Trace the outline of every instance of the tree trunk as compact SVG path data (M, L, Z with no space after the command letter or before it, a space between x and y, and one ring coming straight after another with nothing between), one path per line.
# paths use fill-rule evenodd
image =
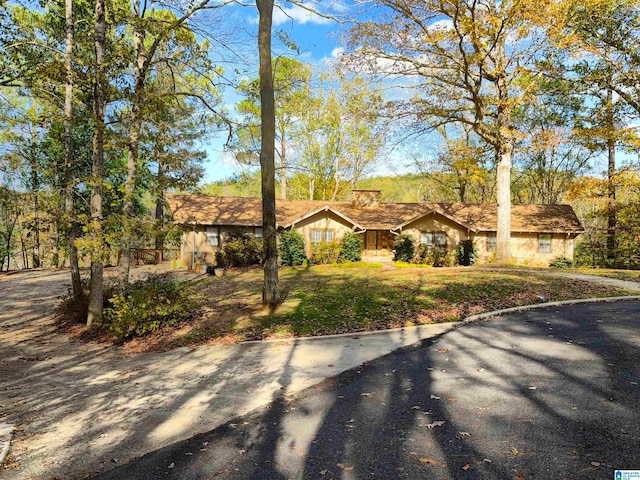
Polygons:
M92 248L90 289L87 322L87 326L100 322L102 318L104 286L104 278L102 224L102 211L104 167L104 133L105 87L104 62L106 39L105 0L95 0L94 50L95 58L95 71L93 109L95 123L94 127L92 151L92 185L90 203Z
M511 169L511 146L505 145L499 151L499 156L497 168L497 190L496 194L497 202L497 223L496 246L496 262L509 262L511 258L510 238L511 199L510 181Z
M164 250L164 203L165 199L164 174L162 162L158 159L158 173L156 182L157 188L156 200L155 217L158 229L156 233L155 244L155 248L159 250Z
M74 162L72 121L73 117L73 81L72 60L74 36L73 9L73 0L65 0L66 37L65 50L65 64L66 78L64 112L64 122L65 164L64 169L65 211L69 249L69 256L73 298L78 301L82 294L82 287L80 274L77 248L75 244L77 236L77 225L75 221L74 202L73 173ZM55 267L59 263L56 239Z
M25 242L23 231L23 226L20 221L18 224L18 228L20 233L21 255L22 259L22 265L23 269L29 269L29 264L27 252L27 248Z
M60 260L59 253L59 239L60 235L59 230L59 224L55 222L53 226L54 230L51 239L51 249L52 253L51 262L51 268L58 268Z
M37 135L37 106L34 100L32 102L31 134L30 155L30 171L31 189L33 196L33 226L32 230L34 234L34 243L32 255L32 264L33 268L40 268L40 245L39 222L39 194L38 196L39 186L38 168L36 147Z
M286 144L286 139L283 131L281 137L281 182L280 186L281 192L281 199L287 199L287 167Z
M41 266L40 257L40 240L39 217L39 199L38 188L35 188L33 192L34 197L33 200L34 222L34 245L33 249L32 260L33 268L38 268ZM37 173L32 172L32 177L35 177L35 181L37 185Z
M504 75L499 75L495 82L498 103L497 107L496 152L498 156L496 187L497 211L496 257L498 263L509 263L511 259L511 168L512 139L511 135L512 125L512 110L509 86ZM496 71L501 72L506 72L506 39L502 38L496 45Z
M130 136L128 145L127 176L125 187L123 210L123 234L119 276L121 287L125 288L129 281L130 266L131 262L132 230L134 218L134 205L139 149L139 141L142 123L141 118L141 106L143 102L144 88L145 66L144 36L136 22L133 29L133 40L136 59L134 67L134 93L132 101ZM136 20L141 19L141 14L139 0L134 0L134 15Z
M272 310L278 305L278 268L276 228L275 179L275 107L272 66L271 49L272 19L274 0L256 0L259 16L258 46L260 63L259 67L261 110L261 148L260 159L262 184L264 267L263 304Z
M616 164L616 140L614 132L615 126L615 115L613 101L613 90L609 87L607 91L607 127L609 134L607 140L607 151L608 157L607 180L608 199L607 208L607 233L606 244L607 266L612 267L616 264L616 228L617 224L616 205L616 188L615 184Z

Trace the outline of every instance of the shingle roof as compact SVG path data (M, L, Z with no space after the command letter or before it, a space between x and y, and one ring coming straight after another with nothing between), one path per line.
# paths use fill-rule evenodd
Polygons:
M383 203L375 207L355 207L349 202L337 202L290 200L276 200L276 218L279 226L288 226L311 212L327 206L366 229L390 230L434 211L442 213L455 221L476 231L495 231L497 222L497 204L429 203ZM260 198L237 197L221 197L202 195L178 195L168 194L167 199L175 222L212 225L258 226L262 224L262 202ZM512 205L511 228L512 232L547 232L578 233L584 230L570 205Z

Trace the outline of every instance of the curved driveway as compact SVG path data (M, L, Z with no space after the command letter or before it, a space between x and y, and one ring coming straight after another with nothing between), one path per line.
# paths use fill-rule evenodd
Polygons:
M613 479L615 469L640 469L640 300L543 308L471 324L381 358L244 417L240 417L218 429L152 453L136 461L102 475L100 479L178 478L183 479L225 478L260 479L300 478L391 479L401 478L466 479Z

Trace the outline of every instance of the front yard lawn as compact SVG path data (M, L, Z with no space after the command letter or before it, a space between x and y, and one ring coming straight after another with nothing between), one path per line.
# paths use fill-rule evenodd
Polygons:
M274 313L265 312L260 308L262 280L262 269L229 270L223 278L209 277L198 282L195 289L203 297L204 309L195 321L131 341L128 346L133 350L161 350L202 343L234 343L245 340L357 332L432 323L458 321L469 315L514 306L569 299L626 295L632 292L611 287L549 276L541 272L506 270L487 271L474 268L443 268L439 269L351 266L330 265L307 268L282 268L279 273L284 302Z

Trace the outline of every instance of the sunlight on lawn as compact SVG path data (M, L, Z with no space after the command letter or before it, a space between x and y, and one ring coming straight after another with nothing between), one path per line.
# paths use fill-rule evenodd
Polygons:
M366 265L351 264L346 266L334 265L280 269L280 281L283 303L274 313L265 314L260 304L263 274L261 269L237 270L222 278L209 277L199 285L199 290L206 300L206 313L194 323L173 336L174 345L209 342L231 343L243 340L331 334L383 329L429 323L457 321L471 314L514 306L566 299L622 295L629 293L612 287L544 275L544 272L519 271L515 270L492 271L475 268L372 268Z

